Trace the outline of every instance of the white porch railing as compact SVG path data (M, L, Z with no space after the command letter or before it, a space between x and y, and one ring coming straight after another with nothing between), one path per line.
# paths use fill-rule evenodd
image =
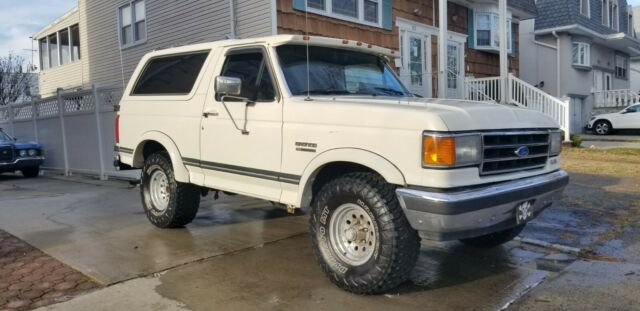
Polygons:
M594 95L594 108L623 108L635 103L640 103L640 94L631 90L627 89L620 89L618 90L598 91L593 93Z
M464 96L466 100L485 101L500 102L500 81L499 77L491 77L487 78L480 78L476 79L472 78L466 78L464 85Z
M569 106L569 102L561 100L544 92L522 80L510 74L508 79L509 85L509 103L538 111L553 118L559 124L561 129L565 131L565 140L569 141L570 135ZM498 77L476 79L470 78L465 79L465 99L470 100L487 100L486 98L496 102L500 102L500 78Z

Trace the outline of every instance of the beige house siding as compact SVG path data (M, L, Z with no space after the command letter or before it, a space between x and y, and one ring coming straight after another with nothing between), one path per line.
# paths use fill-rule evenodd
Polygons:
M53 96L58 88L68 89L72 89L85 87L89 84L87 66L87 37L80 22L80 15L79 10L74 9L35 35L33 39L38 40L45 38L49 35L73 25L80 24L80 51L81 59L74 62L51 68L45 69L41 69L38 76L40 92L41 97Z

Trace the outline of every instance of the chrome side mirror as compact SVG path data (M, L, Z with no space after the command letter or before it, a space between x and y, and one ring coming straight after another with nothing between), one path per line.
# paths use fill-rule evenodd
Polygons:
M238 78L233 77L217 76L215 80L215 91L217 94L231 96L238 96L241 94L242 80Z

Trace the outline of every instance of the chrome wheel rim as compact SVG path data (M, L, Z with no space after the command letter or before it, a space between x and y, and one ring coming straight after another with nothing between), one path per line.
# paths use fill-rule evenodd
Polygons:
M166 210L168 206L170 197L169 185L167 177L165 173L161 170L157 170L152 173L150 180L150 194L153 205L157 210L162 211Z
M606 134L608 132L609 128L608 124L604 123L600 123L596 125L596 132L599 134Z
M366 210L358 205L351 203L341 205L337 208L330 220L329 228L330 232L330 240L331 246L335 254L344 262L353 266L358 266L368 262L373 255L376 245L377 235L373 220L369 215Z

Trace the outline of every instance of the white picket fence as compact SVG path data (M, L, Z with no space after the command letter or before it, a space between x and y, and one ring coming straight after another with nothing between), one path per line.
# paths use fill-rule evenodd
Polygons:
M136 173L118 172L113 166L113 148L115 144L115 136L114 127L115 111L114 107L118 104L122 94L122 88L99 88L94 86L92 89L72 92L58 91L56 96L25 103L4 106L0 106L0 127L5 129L8 133L20 140L37 142L43 145L46 160L43 165L43 169L59 171L67 175L75 173L93 175L103 179L110 177L129 178L135 178Z
M509 90L508 95L509 103L538 111L553 118L560 126L565 133L565 140L569 140L570 136L569 125L570 127L569 112L569 101L559 99L546 93L511 74L508 77ZM499 77L490 77L477 79L471 78L465 79L465 99L486 101L487 98L496 102L501 102L501 85Z
M594 108L618 108L622 109L632 104L640 103L640 94L631 90L627 89L621 89L617 90L599 91L593 93L594 97Z

